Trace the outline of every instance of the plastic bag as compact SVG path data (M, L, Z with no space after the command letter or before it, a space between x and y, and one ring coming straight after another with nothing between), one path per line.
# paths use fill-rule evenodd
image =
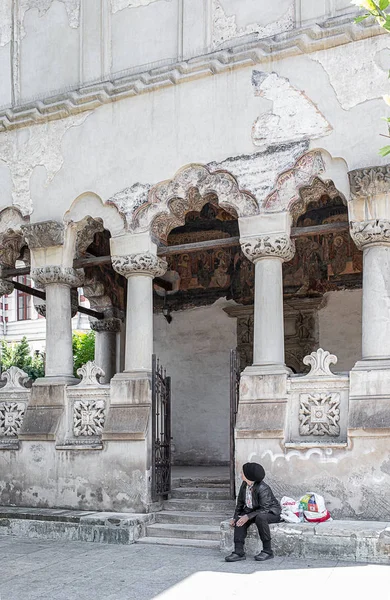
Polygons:
M309 522L317 522L315 523L323 522L328 520L332 517L329 512L326 508L324 498L320 495L313 492L309 492L300 498L299 502L303 509L304 518Z
M282 511L281 514L281 519L287 522L292 523L300 523L299 512L299 504L300 503L289 497L283 497L280 503Z

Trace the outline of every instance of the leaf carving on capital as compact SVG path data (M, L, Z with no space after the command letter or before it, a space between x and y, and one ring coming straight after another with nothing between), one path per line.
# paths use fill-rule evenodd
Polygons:
M102 368L97 365L95 361L89 361L77 369L77 375L79 375L82 381L77 386L96 386L100 385L99 381L101 377L105 377L105 373Z
M0 387L0 392L20 390L21 389L26 390L25 384L29 379L29 375L21 369L15 366L11 366L10 368L5 371L1 375L1 379L6 381L5 385L1 389Z
M359 249L361 249L368 245L375 244L390 244L390 221L381 219L380 219L361 222L351 222L350 229L351 236Z
M0 264L5 267L11 268L15 267L16 260L19 258L24 241L22 234L18 231L8 230L0 234Z
M34 281L39 285L46 286L55 283L67 285L73 288L81 287L84 280L84 273L82 269L74 269L71 267L65 267L54 265L49 265L49 266L34 268L31 274Z
M334 373L330 369L330 364L337 364L337 357L329 352L319 348L318 350L311 353L303 358L303 363L311 368L310 372L305 377L326 377L330 376L334 377Z
M386 165L353 170L349 174L351 196L353 200L362 197L372 197L381 194L385 194L390 192L390 165Z
M121 275L128 277L135 274L142 274L149 275L153 277L160 277L166 272L168 265L166 261L149 252L145 253L133 254L122 256L112 256L112 262L113 268Z
M21 226L21 229L24 236L30 249L41 248L45 247L58 246L62 245L64 242L64 225L55 221L45 221Z
M99 320L94 320L90 319L90 328L96 332L111 332L116 333L120 332L121 328L121 320L118 318L112 317L114 318L107 318Z
M289 236L285 235L271 234L267 234L246 240L241 240L241 248L246 257L253 262L262 258L271 257L279 258L286 262L290 261L294 257L295 251L295 245Z

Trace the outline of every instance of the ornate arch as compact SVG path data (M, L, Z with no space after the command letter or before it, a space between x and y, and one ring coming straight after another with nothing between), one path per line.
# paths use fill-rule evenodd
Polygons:
M273 190L265 199L262 207L264 212L270 213L288 211L295 217L304 212L309 203L313 201L314 196L326 194L333 198L339 195L346 206L349 195L349 185L347 171L347 166L344 160L332 158L330 154L323 150L316 150L306 154L297 160L294 166L280 174Z
M93 223L100 223L101 229L97 228L95 232L103 229L107 229L113 237L125 232L125 221L115 206L106 204L102 200L98 195L91 192L86 192L77 197L73 202L69 210L64 215L63 219L65 224L82 223L82 228L91 233L94 227Z
M191 164L184 167L177 172L173 179L161 182L150 189L147 201L134 211L132 222L132 229L136 232L140 232L150 230L157 238L165 241L173 228L184 225L186 214L191 211L200 211L208 201L215 199L219 206L239 217L255 215L259 213L259 207L255 198L248 192L240 190L236 179L228 171L218 171L211 173L207 167L199 164Z

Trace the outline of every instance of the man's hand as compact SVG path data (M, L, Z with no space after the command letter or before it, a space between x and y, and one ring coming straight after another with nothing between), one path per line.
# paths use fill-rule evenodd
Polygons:
M236 523L235 519L233 518L232 518L229 523L231 527L234 527Z
M248 515L242 515L238 521L237 520L236 526L238 526L239 527L244 525L249 519Z

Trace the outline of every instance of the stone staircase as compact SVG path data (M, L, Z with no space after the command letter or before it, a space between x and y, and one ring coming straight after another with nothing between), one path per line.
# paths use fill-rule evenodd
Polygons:
M219 548L220 540L220 524L233 515L235 503L230 497L229 479L204 477L191 479L174 479L169 501L164 502L162 511L155 513L155 522L146 526L146 537L140 538L137 543L215 548Z

